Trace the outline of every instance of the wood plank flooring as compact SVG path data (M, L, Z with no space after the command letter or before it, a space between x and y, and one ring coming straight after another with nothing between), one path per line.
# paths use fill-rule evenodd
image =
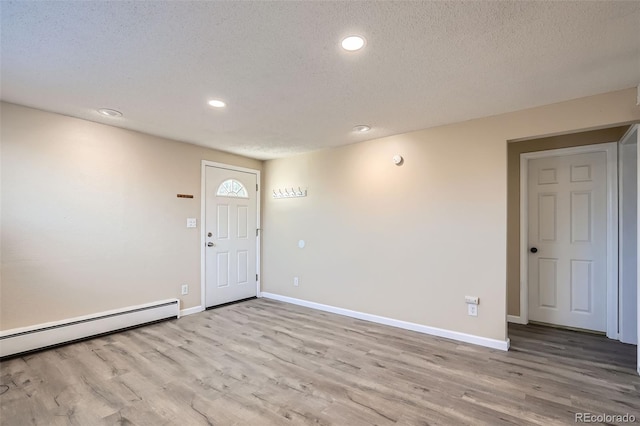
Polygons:
M510 326L511 351L504 352L442 339L264 299L259 299L6 361L0 364L0 423L4 425L294 425L509 425L549 425L574 424L574 412L640 415L640 379L635 370L636 347L590 335L536 326Z

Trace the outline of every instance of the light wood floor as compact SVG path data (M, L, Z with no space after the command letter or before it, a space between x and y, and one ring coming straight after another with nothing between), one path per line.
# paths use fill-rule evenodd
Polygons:
M595 336L533 326L511 326L512 351L503 352L451 341L268 300L259 299L2 362L0 386L1 425L7 425L215 425L385 425L468 424L477 425L574 424L574 412L622 414L631 412L640 420L640 380L635 371L635 348Z

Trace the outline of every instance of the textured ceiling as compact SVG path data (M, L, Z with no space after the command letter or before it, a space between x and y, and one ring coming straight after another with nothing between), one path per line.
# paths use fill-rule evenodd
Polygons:
M273 158L329 147L636 86L640 81L640 2L458 2L157 2L64 2L1 1L1 98L12 102L219 149L261 159ZM338 46L343 36L361 34L368 40L364 51L347 53ZM123 111L123 118L109 119L95 112L100 106ZM223 111L205 105L210 98L221 98L229 104ZM372 130L364 135L350 131L357 124L371 124Z

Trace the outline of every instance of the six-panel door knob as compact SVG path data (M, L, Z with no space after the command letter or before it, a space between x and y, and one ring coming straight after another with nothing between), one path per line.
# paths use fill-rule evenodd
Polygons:
M530 250L531 253L537 253L538 251L539 250L535 247L532 247Z
M215 244L212 242L208 242L207 245L209 247L213 247Z

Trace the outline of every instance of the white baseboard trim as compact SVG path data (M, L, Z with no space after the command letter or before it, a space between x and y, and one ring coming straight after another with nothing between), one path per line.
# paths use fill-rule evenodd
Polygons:
M511 315L507 315L507 321L510 323L515 323L524 325L528 324L528 321L524 320L522 317L518 316Z
M205 310L202 306L194 306L196 307L187 308L180 311L180 316L185 316L197 313L202 312Z
M510 343L509 339L504 341L438 328L423 325L394 319L390 318L351 310L289 297L266 292L262 292L261 297L302 306L345 316L390 326L418 332L425 334L446 338L462 342L469 343L500 350L508 351Z

